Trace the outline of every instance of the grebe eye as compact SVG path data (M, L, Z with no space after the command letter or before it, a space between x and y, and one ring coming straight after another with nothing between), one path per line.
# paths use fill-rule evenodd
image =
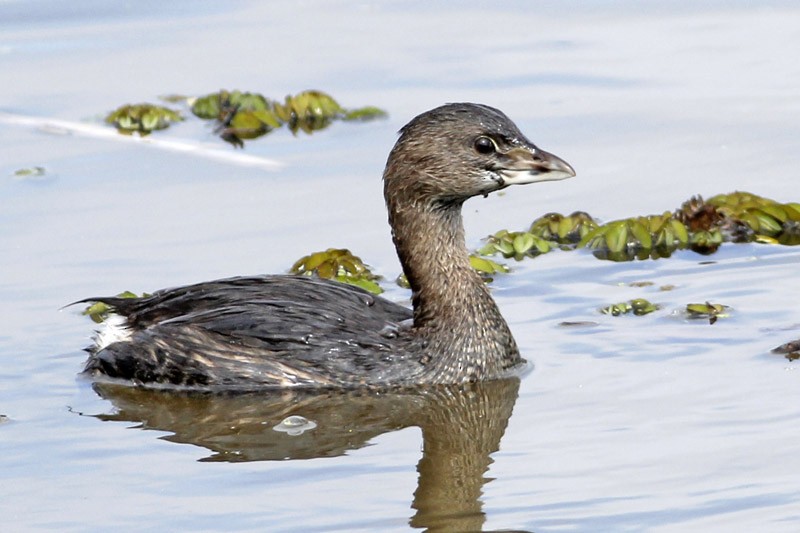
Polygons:
M476 151L481 154L487 155L496 152L497 148L495 142L491 138L484 136L480 136L475 140L474 145Z

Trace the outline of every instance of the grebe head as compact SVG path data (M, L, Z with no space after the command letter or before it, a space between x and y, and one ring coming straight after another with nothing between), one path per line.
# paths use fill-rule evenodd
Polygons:
M400 137L389 156L384 177L384 191L388 203L396 197L416 202L431 202L435 204L460 204L472 196L485 195L512 185L565 179L575 175L573 168L562 159L537 147L523 135L514 123L501 111L485 105L466 103L444 105L417 116L400 131Z

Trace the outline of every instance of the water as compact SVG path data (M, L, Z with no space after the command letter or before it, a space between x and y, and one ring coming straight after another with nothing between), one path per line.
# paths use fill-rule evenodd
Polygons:
M1 111L44 118L90 123L118 105L172 93L203 94L223 87L256 90L275 97L313 87L330 91L344 106L379 105L391 112L389 121L338 125L309 138L280 133L247 145L244 154L282 161L283 169L272 171L125 142L48 132L0 121L0 299L3 319L0 342L0 498L5 530L137 530L151 525L170 530L370 531L432 529L796 531L800 522L798 366L768 350L800 336L799 249L731 244L709 258L684 251L667 260L614 264L580 253L555 253L516 265L514 274L496 281L494 293L534 371L522 379L464 391L436 390L389 396L190 398L101 390L76 378L93 324L64 304L89 295L148 290L237 274L281 272L307 251L346 245L391 280L399 270L386 225L378 178L398 128L417 113L446 101L481 101L504 109L539 145L566 158L579 172L573 180L521 188L466 204L465 215L470 243L502 227L522 228L542 212L584 210L604 219L670 210L691 195L747 190L783 201L797 201L799 67L789 51L800 47L800 12L790 3L623 3L463 4L304 3L284 5L257 3L60 3L44 0L0 3ZM646 317L607 317L596 312L604 305L643 296L664 306ZM676 314L686 303L707 301L731 305L731 316L711 325ZM220 145L206 126L188 120L157 137ZM293 414L317 425L297 435L271 429ZM15 169L45 166L39 180L14 179ZM592 321L595 327L563 327L564 321ZM402 289L390 289L389 298L408 298ZM629 287L635 281L653 281L653 287Z

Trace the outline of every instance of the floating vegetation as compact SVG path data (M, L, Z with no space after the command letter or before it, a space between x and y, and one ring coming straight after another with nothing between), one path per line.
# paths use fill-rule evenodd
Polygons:
M578 246L593 249L596 257L618 261L627 261L635 258L640 259L669 257L676 249L688 247L690 239L687 228L670 213L666 212L661 215L644 216L610 222L597 227L583 237Z
M637 298L629 301L611 305L601 308L600 313L607 314L614 316L619 316L625 314L633 314L637 316L641 316L646 315L660 309L660 306L652 303L645 299L641 298Z
M286 96L283 102L272 101L260 94L246 92L222 90L196 99L192 104L192 112L200 118L218 121L216 130L224 140L238 146L243 146L243 140L256 138L264 135L275 129L285 125L294 133L301 131L308 133L326 128L335 120L364 121L387 116L384 111L372 106L350 110L343 108L333 97L321 91L313 90L304 91L293 96Z
M273 103L273 110L277 117L283 121L294 134L299 130L308 133L326 128L333 120L364 121L387 117L387 113L379 108L371 106L350 110L345 109L331 96L323 92L315 90L308 90L293 96L286 95L283 103Z
M800 339L797 340L792 341L777 347L772 350L771 349L772 353L781 354L785 356L787 360L794 361L800 359Z
M528 231L511 231L504 229L499 231L485 239L486 244L479 249L477 253L484 256L492 256L499 253L506 258L513 258L518 261L528 257L535 257L549 252L554 249L573 249L583 237L597 227L597 223L585 212L576 212L568 216L557 213L549 213L534 220Z
M245 139L255 139L281 126L282 122L275 114L272 108L272 103L260 94L246 92L223 90L195 99L191 108L193 114L199 118L217 121L216 131L222 139L235 145L242 146Z
M82 313L82 314L90 317L93 322L97 323L101 323L107 319L109 314L113 312L112 308L108 305L102 302L96 302L91 305L86 307ZM137 298L151 296L145 292L140 296L130 291L125 291L116 295L117 298Z
M618 316L626 314L632 314L638 316L647 315L662 308L660 305L652 303L644 298L639 298L628 301L606 306L599 309L601 313L613 316ZM691 303L686 305L685 310L685 315L690 319L708 319L710 324L714 324L719 318L725 318L729 317L730 307L723 305L707 302L703 303ZM790 343L772 350L776 353L784 353L777 350L781 349L789 349L789 351L800 350L800 344L794 345Z
M271 111L271 105L263 95L246 92L222 90L196 99L192 102L191 110L194 115L202 119L217 120L224 122L232 115L239 111ZM275 123L279 124L276 118Z
M578 211L566 216L556 213L548 213L536 219L531 225L528 231L531 234L541 239L557 243L563 245L573 245L578 243L586 237L586 235L598 227L597 222L587 213Z
M290 130L295 133L299 130L309 133L326 128L336 118L341 118L344 110L335 99L328 95L319 91L305 91L293 96L287 95L283 103L274 103L273 108L276 115L282 122L287 124Z
M20 180L32 180L34 181L45 176L46 172L46 168L39 166L35 166L31 167L18 169L13 172L13 177Z
M341 118L344 110L335 99L326 94L319 91L305 91L293 96L287 95L283 103L275 103L273 108L275 113L283 123L285 123L294 134L299 130L309 133L323 129L329 126L334 119Z
M470 263L472 267L482 278L485 283L493 282L495 274L505 274L510 272L509 267L474 253L469 256ZM396 279L396 284L403 288L410 289L410 285L407 278L403 272Z
M478 254L486 256L490 256L498 253L502 254L504 258L513 258L520 260L527 256L533 257L550 251L553 244L542 238L527 232L510 232L507 230L501 230L489 237L488 237L484 246L478 250Z
M677 250L687 249L706 255L714 253L725 242L753 242L769 244L800 245L800 203L780 203L747 192L735 192L730 194L714 196L707 201L698 196L686 201L678 211L618 220L600 224L587 213L579 211L567 216L556 213L549 213L536 219L527 231L513 231L503 229L488 237L478 253L485 256L501 255L518 260L547 253L555 249L570 250L577 248L589 248L597 258L617 261L623 261L667 258Z
M384 291L377 282L380 276L373 274L360 258L354 255L348 249L330 249L313 253L303 257L294 263L289 272L296 275L315 275L322 278L331 279L360 287L374 294L379 294Z
M182 95L165 95L160 99L173 104L189 104L192 114L199 118L216 122L215 131L224 140L236 146L243 146L244 141L260 137L284 125L294 133L301 131L308 133L326 128L335 120L350 121L365 121L387 117L387 112L374 106L351 109L344 108L331 96L319 90L310 90L287 96L280 102L252 92L220 90L220 91L195 98ZM155 130L167 128L172 122L183 120L179 113L164 107L148 104L124 105L107 116L106 122L115 125L121 133L146 135Z
M388 117L388 113L380 108L373 106L365 106L365 107L349 110L343 110L342 120L349 121L366 121Z
M719 247L724 241L724 237L719 228L714 228L708 231L704 230L697 231L692 233L690 238L691 248L694 251L703 255L710 255L717 251Z
M756 242L769 244L800 245L800 202L782 203L747 192L738 191L732 193L713 196L706 201L701 196L696 196L684 203L675 215L682 220L694 231L698 232L719 230L722 234L725 241L740 242Z
M507 266L486 258L472 253L469 258L472 267L483 279L486 283L493 281L493 276L496 274L504 274L509 272L510 270Z
M124 105L109 114L105 119L106 123L114 125L120 133L129 135L135 133L144 136L148 135L153 131L167 128L171 123L184 120L178 112L165 107L146 103L141 104Z
M173 104L186 104L193 98L187 95L170 93L170 94L163 95L159 96L159 99L165 102Z
M686 312L689 319L709 319L709 324L713 324L720 318L726 318L730 315L726 312L730 309L728 306L717 304L713 304L709 302L703 303L691 303L686 305Z

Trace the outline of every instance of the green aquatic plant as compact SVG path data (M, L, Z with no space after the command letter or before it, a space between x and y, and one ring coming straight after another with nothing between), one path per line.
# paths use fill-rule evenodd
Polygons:
M488 256L499 254L506 258L513 258L519 261L526 257L534 257L547 253L556 248L572 249L582 237L596 227L596 222L587 214L583 212L576 212L571 215L565 216L558 213L549 213L534 220L528 231L510 231L506 229L500 230L485 239L485 244L478 250L478 254Z
M693 197L674 212L666 211L659 215L633 217L600 224L587 213L579 211L567 216L551 212L535 220L527 231L500 230L486 239L486 244L477 251L482 255L490 256L498 254L518 260L543 254L557 248L568 250L576 248L590 248L597 258L621 261L667 258L676 250L689 249L702 254L713 254L724 241L753 242L790 245L800 244L800 204L792 202L783 204L749 193L735 192L727 195L717 195L705 202L700 196Z
M309 133L323 129L329 126L334 119L340 118L345 111L334 98L324 92L313 90L309 90L293 95L287 95L282 104L276 102L273 109L282 122L286 123L290 130L295 133L299 130Z
M203 119L216 120L218 124L216 130L223 139L237 146L242 146L244 140L257 138L285 125L294 133L301 131L309 133L326 128L335 120L363 121L385 117L387 112L372 106L349 110L342 107L332 96L317 90L309 90L286 96L282 102L273 101L258 93L221 90L196 99L192 101L192 113Z
M258 138L281 126L283 122L278 118L273 110L273 103L261 94L247 92L221 90L196 99L191 104L192 113L199 118L217 121L216 131L222 139L237 146L243 146L243 140Z
M626 285L629 287L639 288L650 287L655 285L655 282L651 281L645 281L639 281L631 282L626 284L620 283L620 285Z
M724 236L719 228L713 228L709 230L701 230L691 233L690 240L692 250L703 255L709 255L717 251L719 247L724 241Z
M470 264L475 271L480 275L485 283L489 283L494 280L493 276L496 274L505 274L510 272L510 269L505 265L474 253L469 256ZM410 285L404 273L401 273L396 279L396 284L403 288L409 289Z
M543 238L534 235L528 232L511 232L507 230L501 230L486 239L486 244L477 251L478 255L489 256L499 253L506 258L513 258L520 260L527 256L531 257L549 252L552 248L552 244Z
M146 103L123 105L107 115L105 119L106 123L114 125L120 133L127 134L137 133L142 136L149 135L152 131L165 129L173 122L182 121L183 117L178 112L165 107Z
M611 305L601 308L600 313L607 314L614 316L619 316L625 314L633 314L637 316L641 316L649 314L661 308L659 305L652 303L645 299L641 298L637 298L629 301Z
M386 112L378 108L371 106L350 110L345 109L331 96L321 91L315 90L307 90L293 96L287 95L282 104L275 102L273 106L273 111L289 128L294 134L299 130L309 134L327 127L335 120L364 121L387 117Z
M676 212L676 217L682 220L694 231L703 231L712 232L718 229L723 235L723 240L735 242L755 242L773 244L795 245L800 244L800 204L795 202L783 203L747 192L737 191L732 193L716 195L706 200L699 196L695 196L683 204Z
M46 168L39 166L34 166L32 167L22 168L18 169L13 172L13 177L22 180L35 180L42 177L46 175Z
M538 238L563 245L573 245L578 243L589 233L598 227L598 224L588 213L577 211L568 216L562 215L559 213L549 213L542 216L533 221L528 232Z
M91 305L86 307L82 312L83 315L89 316L92 321L96 323L101 323L107 319L109 314L113 312L112 308L103 302L96 302ZM125 291L116 295L117 298L137 298L151 296L147 293L144 293L140 296L130 291Z
M342 120L349 121L366 121L384 118L388 117L388 113L380 108L373 106L365 106L365 107L348 110L343 110Z
M709 319L709 324L713 324L720 318L727 318L729 315L728 311L730 307L720 304L713 304L709 302L703 303L691 303L686 305L686 313L689 319Z
M290 273L297 275L315 275L322 278L331 279L360 287L374 294L379 294L384 291L377 282L380 276L373 274L360 258L354 255L348 249L337 249L331 248L324 251L316 252L303 257L296 261L290 269Z
M191 113L200 119L216 121L215 131L224 140L236 146L243 146L244 140L255 139L285 125L294 133L301 131L309 133L325 128L335 120L356 121L366 121L387 116L386 112L374 106L351 109L344 108L331 96L321 91L310 90L287 96L280 102L271 100L259 93L234 90L221 90L197 98L175 95L162 96L162 100L172 103L184 103L190 105ZM120 132L129 134L135 132L145 136L154 130L167 128L173 121L184 120L179 113L164 107L149 104L124 105L106 117L106 122L115 125Z
M566 216L556 213L549 213L535 220L527 231L500 230L489 237L477 253L487 256L501 254L505 257L519 260L544 254L556 248L567 250L577 247L591 249L596 257L617 261L653 259L669 257L674 251L688 248L700 254L713 254L724 241L788 244L800 244L800 203L781 204L749 193L736 192L726 195L717 195L706 201L697 195L686 202L674 213L666 211L659 215L633 217L600 224L587 213L578 211Z
M738 191L733 193L711 197L707 203L713 206L728 220L734 232L737 226L746 226L747 230L741 231L735 234L740 240L791 245L800 244L800 204L795 202L787 203L782 203L750 193Z
M476 254L472 254L469 256L470 264L475 271L483 278L484 282L488 283L492 281L495 274L504 274L510 272L510 270L507 266Z
M186 104L194 98L189 96L181 94L171 93L169 94L165 94L158 97L161 101L172 104Z
M225 122L229 116L239 111L271 111L271 104L269 100L259 93L242 92L237 90L231 91L222 90L194 99L191 104L192 114L203 119L213 119Z
M685 248L691 241L686 227L667 211L661 215L653 215L614 221L599 226L586 233L577 246L595 250L594 254L598 257L618 261L626 261L636 258L640 259L669 257L677 249Z

